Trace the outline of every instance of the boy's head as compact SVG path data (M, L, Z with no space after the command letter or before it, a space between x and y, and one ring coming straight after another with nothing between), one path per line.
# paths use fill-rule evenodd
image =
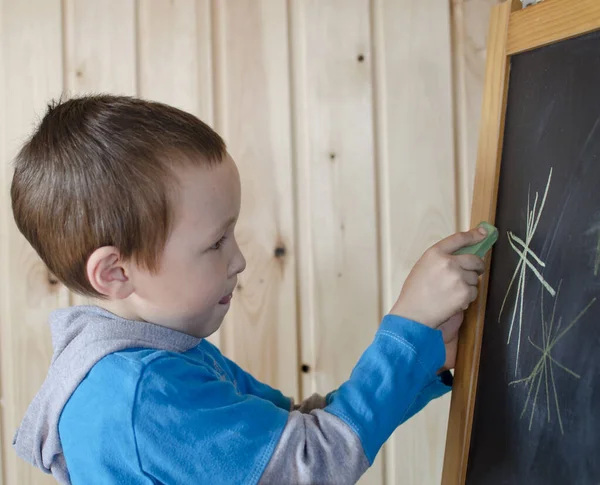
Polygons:
M165 325L201 337L208 335L218 328L228 308L229 297L245 264L233 234L240 203L239 175L222 139L209 127L192 115L162 104L127 97L95 96L68 100L51 106L34 133L17 156L11 190L14 217L19 228L55 276L71 289L82 294L106 299L121 316Z

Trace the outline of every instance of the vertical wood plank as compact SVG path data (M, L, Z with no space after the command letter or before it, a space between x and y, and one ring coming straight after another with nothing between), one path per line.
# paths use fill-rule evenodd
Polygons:
M210 0L176 0L169 2L162 0L138 0L138 42L139 96L169 104L196 115L210 125L213 121L212 92L211 21Z
M215 84L216 97L215 126L222 133L239 168L242 180L242 211L238 225L238 240L248 262L246 271L241 275L230 313L221 329L225 353L258 378L280 389L288 395L298 396L298 375L295 276L295 248L291 151L288 36L286 3L278 0L239 0L235 2L214 2L214 55L216 63Z
M387 311L397 297L404 281L414 263L431 244L456 230L454 152L452 107L449 3L436 0L373 0L373 12L376 70L376 112L379 195L383 301L383 310ZM429 404L425 410L401 426L390 440L386 463L386 484L434 484L440 481L447 423L449 400L447 396Z
M497 4L498 0L455 0L451 3L454 88L454 111L456 143L459 217L459 228L466 231L470 223L470 216L481 111L485 65L487 38L489 19L492 7Z
M378 283L377 233L373 144L371 54L369 2L365 0L311 1L293 0L291 4L295 135L296 144L299 244L302 248L300 270L300 283L302 303L302 361L310 366L310 372L303 377L303 391L305 396L315 392L326 393L345 381L362 353L372 340L381 316ZM379 484L383 482L383 463L378 459L360 483Z
M6 113L5 94L5 77L6 67L4 63L4 46L7 42L4 35L5 13L5 0L0 0L0 119L2 123L0 127L0 192L1 196L0 203L0 264L3 268L8 260L8 246L6 242L8 238L7 210L3 207L8 206L10 199L8 192L8 182L6 176L5 159L5 135L4 130ZM5 443L4 419L5 407L5 389L3 383L9 377L4 375L5 363L0 355L0 485L4 485L6 478L7 471L4 464L6 460L3 455L8 452L8 442ZM6 323L4 313L9 297L6 293L6 281L0 279L1 284L0 289L0 354L5 354L2 344L5 340L5 333L2 328Z
M135 5L134 0L63 0L65 9L65 31L66 53L65 74L66 88L69 94L85 94L103 92L131 95L136 93L135 20L134 22Z
M64 67L65 91L68 96L102 93L137 95L137 81L135 0L108 0L99 2L94 0L63 0L63 10L65 54ZM70 305L78 305L94 303L90 299L76 294L71 294Z
M61 6L59 0L1 0L0 7L1 90L0 95L0 268L0 291L1 295L0 316L0 355L2 374L3 461L6 484L32 485L56 483L52 479L19 459L12 450L12 437L34 395L45 378L52 353L51 342L47 321L49 313L58 306L67 293L63 287L50 281L47 269L16 228L13 220L9 196L9 190L12 174L11 162L21 145L32 131L36 118L43 115L48 101L60 95L62 88L62 57Z
M211 8L209 0L175 0L169 3L162 0L137 0L137 32L139 83L138 95L144 98L169 104L196 115L209 125L213 125L212 58L211 29ZM221 330L208 337L211 342L221 347Z
M4 207L8 207L10 199L8 192L8 181L6 177L5 158L6 146L4 129L6 113L5 94L5 77L6 67L4 63L4 46L6 42L4 26L5 22L5 0L0 0L0 119L2 123L0 127L0 192L1 196L0 203L0 264L3 268L8 260L8 231L7 216L9 215ZM5 389L3 383L9 377L5 375L4 359L0 356L0 485L4 485L6 478L7 471L4 464L6 460L3 455L8 452L8 442L5 443L4 419L5 407ZM0 289L0 353L5 354L2 344L5 340L5 333L2 327L6 324L4 310L10 300L6 292L6 281L0 279L1 284Z

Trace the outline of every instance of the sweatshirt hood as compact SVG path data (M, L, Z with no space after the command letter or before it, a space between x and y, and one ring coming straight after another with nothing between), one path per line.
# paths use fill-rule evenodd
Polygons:
M184 352L198 345L201 339L155 324L124 319L96 306L79 306L53 311L49 320L52 335L53 355L46 379L31 403L13 439L13 446L18 456L47 473L51 473L58 482L65 485L70 485L69 475L63 453L58 430L59 419L64 407L77 387L96 363L108 354L130 348L150 348L178 352Z

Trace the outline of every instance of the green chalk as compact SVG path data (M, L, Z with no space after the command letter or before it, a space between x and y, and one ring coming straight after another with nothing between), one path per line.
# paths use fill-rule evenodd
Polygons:
M486 222L481 222L477 227L482 227L486 229L488 233L484 240L471 246L464 247L453 253L457 255L464 254L474 254L482 259L495 243L498 239L498 232L497 228L490 224Z

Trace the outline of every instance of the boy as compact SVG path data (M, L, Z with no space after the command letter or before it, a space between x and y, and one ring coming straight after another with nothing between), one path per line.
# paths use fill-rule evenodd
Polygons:
M237 277L246 264L235 239L234 230L240 207L240 182L237 170L220 137L194 116L164 105L126 97L98 96L72 99L50 107L37 129L16 158L11 194L16 223L51 271L72 290L98 299L98 305L55 311L50 318L55 353L45 382L32 402L13 442L18 454L65 484L317 484L353 484L363 474L394 429L428 403L449 390L462 311L476 298L478 275L484 271L483 260L474 256L452 254L461 247L481 241L484 235L476 231L452 235L427 251L412 270L395 305L344 385L324 397L314 396L299 405L240 369L205 339L219 328L230 304Z

